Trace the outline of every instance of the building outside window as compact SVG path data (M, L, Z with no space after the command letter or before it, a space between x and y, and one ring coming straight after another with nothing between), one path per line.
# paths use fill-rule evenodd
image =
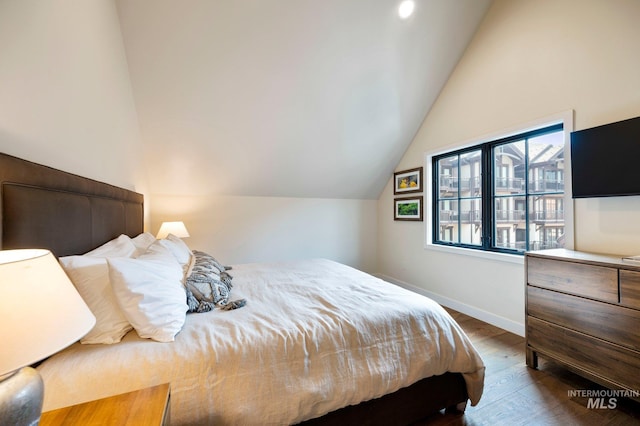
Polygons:
M432 235L434 244L465 247L498 252L521 253L527 250L564 247L564 140L563 126L560 124L442 154L432 157L433 185Z

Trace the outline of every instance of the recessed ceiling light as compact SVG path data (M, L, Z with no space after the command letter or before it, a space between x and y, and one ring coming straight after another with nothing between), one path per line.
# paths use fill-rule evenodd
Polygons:
M413 0L406 0L402 1L398 9L398 13L401 19L406 19L412 14L414 10L415 4Z

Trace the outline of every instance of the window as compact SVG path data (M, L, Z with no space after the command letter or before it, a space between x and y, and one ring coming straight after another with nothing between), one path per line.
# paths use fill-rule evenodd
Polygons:
M471 248L481 250L520 254L527 250L564 247L564 145L565 137L562 124L548 127L438 155L432 157L432 234L434 244Z

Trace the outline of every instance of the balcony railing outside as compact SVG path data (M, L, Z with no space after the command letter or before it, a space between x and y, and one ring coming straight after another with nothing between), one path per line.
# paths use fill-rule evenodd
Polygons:
M495 179L495 188L497 192L507 191L520 193L525 191L525 180L521 178L497 177Z
M477 177L462 179L449 175L440 175L439 182L440 192L449 193L457 193L459 189L463 193L474 191L476 192L481 190L481 177ZM525 193L525 179L512 177L497 177L494 179L496 192ZM564 180L550 179L539 179L529 182L529 193L554 192L563 192L565 188ZM458 181L460 181L460 186L458 189Z
M560 222L564 222L565 219L564 210L544 210L540 211L534 211L532 217L532 221L538 223L548 223L552 222L555 223Z
M563 246L560 242L554 241L531 241L528 250L541 250L559 248L563 248ZM511 249L519 251L523 251L527 250L526 245L524 241L518 241L518 242L506 244L497 245L501 248Z
M563 192L565 188L564 180L550 179L538 179L529 183L529 192L537 192L535 193L544 192Z
M462 193L467 193L472 191L477 193L481 188L481 177L477 177L461 179L455 176L447 175L440 175L439 182L440 192L451 193L457 193L459 189ZM458 182L460 182L460 188L458 188Z
M461 223L482 223L482 210L462 211L459 215L457 211L449 210L441 210L439 213L439 222L442 224L456 223L460 220Z
M522 222L526 220L526 212L523 210L496 210L495 215L495 220L498 222Z
M459 215L457 211L451 210L441 210L439 213L439 219L441 223L458 222L459 218L462 223L477 223L482 221L482 214L481 210L463 211ZM553 223L564 222L565 218L563 210L544 211L534 211L531 215L531 221L538 223ZM495 221L501 223L519 223L526 220L526 212L523 210L497 210L495 213Z

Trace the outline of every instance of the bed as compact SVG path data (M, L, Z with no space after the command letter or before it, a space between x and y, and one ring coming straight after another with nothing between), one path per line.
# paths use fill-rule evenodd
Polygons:
M347 266L325 259L310 259L306 261L233 265L233 299L246 299L247 305L239 309L186 314L184 321L172 342L160 342L140 337L136 330L128 331L120 342L111 344L75 344L44 361L38 368L45 382L45 406L47 410L167 382L171 384L171 424L411 424L441 409L464 409L466 403L477 404L482 394L485 365L457 323L437 303ZM0 153L0 249L46 247L63 260L81 255L120 238L135 238L143 235L143 197L139 194Z

